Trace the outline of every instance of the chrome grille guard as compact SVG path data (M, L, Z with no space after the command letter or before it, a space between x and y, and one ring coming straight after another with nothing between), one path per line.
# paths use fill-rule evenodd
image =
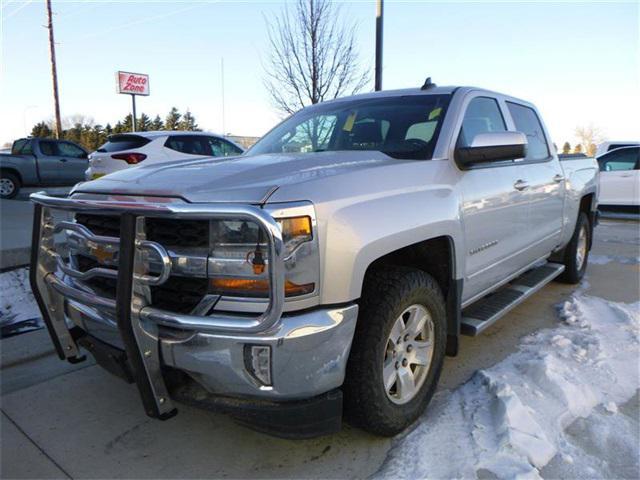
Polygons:
M52 197L40 192L29 196L35 205L30 277L32 288L53 342L60 358L75 362L83 360L74 337L77 333L67 327L65 316L65 300L72 300L88 306L115 311L119 331L139 389L146 412L149 416L162 419L170 418L176 413L168 394L161 370L158 334L158 324L187 330L254 333L269 329L280 319L284 304L284 266L282 234L277 223L267 212L256 206L235 204L196 204L123 202ZM163 246L146 240L143 221L147 217L156 217L182 219L244 219L256 223L267 235L269 262L269 301L265 312L256 317L227 314L215 314L208 316L185 315L160 310L149 305L149 286L162 284L171 274L171 262ZM118 250L117 271L103 268L92 268L85 272L78 271L65 264L55 249L54 234L67 231L86 240L103 246L109 251ZM119 215L121 219L120 238L95 236L89 229L72 222L60 222L54 224L52 212L58 211L87 212L98 215ZM57 272L82 280L97 276L117 278L116 299L98 297L70 285L58 277ZM162 270L159 276L144 275L142 267L151 250L161 259Z

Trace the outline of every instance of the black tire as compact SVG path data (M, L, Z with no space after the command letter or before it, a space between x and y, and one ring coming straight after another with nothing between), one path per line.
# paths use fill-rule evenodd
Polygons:
M13 188L10 191L0 190L0 198L5 199L11 199L15 197L18 193L21 185L19 179L15 174L8 172L0 172L0 180L7 185L12 185Z
M565 270L557 279L561 282L571 284L576 284L580 282L584 275L588 264L589 248L591 244L591 239L592 231L590 227L590 222L588 217L584 212L580 212L578 216L575 229L572 237L565 249L563 263L565 266ZM582 229L586 236L586 249L582 263L579 265L578 255L579 241Z
M377 435L392 436L401 432L415 421L423 412L434 393L442 370L446 346L446 313L444 297L436 281L429 275L419 270L392 266L367 275L360 304L360 311L347 369L344 387L345 401L345 418L354 425ZM412 399L403 405L390 401L384 386L382 367L389 337L393 325L403 312L412 305L420 305L426 308L433 322L433 354L424 382Z

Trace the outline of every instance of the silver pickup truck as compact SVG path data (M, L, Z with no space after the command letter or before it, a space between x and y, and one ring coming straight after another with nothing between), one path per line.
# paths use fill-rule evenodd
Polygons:
M437 87L427 83L423 88L358 95L308 107L278 125L242 157L199 160L135 168L75 187L68 199L32 194L36 206L31 275L32 286L61 360L82 361L82 347L109 371L137 385L147 415L161 419L171 418L180 402L229 413L240 422L276 435L301 438L339 430L343 415L353 424L380 435L396 435L418 418L434 393L446 355L457 355L460 335L476 335L554 278L577 284L585 273L596 217L599 169L593 158L559 161L537 109L528 102L490 91L466 87Z

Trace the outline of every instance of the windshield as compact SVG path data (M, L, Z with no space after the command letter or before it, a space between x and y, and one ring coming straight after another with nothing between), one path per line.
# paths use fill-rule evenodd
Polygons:
M431 159L451 95L433 95L416 95L331 102L303 109L277 126L266 135L249 151L249 155L273 153L307 153L312 152L362 150L379 151L395 158L408 159Z

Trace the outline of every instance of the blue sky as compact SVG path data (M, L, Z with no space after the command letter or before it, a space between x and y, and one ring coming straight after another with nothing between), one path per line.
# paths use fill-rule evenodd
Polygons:
M445 2L385 0L384 89L419 86L429 74L437 84L481 86L530 100L540 108L555 142L573 141L575 126L593 123L612 139L640 139L640 2ZM130 112L130 97L115 94L115 71L124 70L150 74L151 95L138 100L138 112L164 116L171 106L192 110L202 128L222 132L221 57L225 66L225 130L234 134L261 135L279 120L263 86L263 60L268 52L265 19L278 14L287 2L237 1L74 1L53 0L62 117L77 114L93 117L97 123L113 122ZM0 104L0 144L26 134L34 122L52 117L52 100L44 1L2 0ZM358 40L363 63L373 66L375 1L340 2L344 18L358 23Z

